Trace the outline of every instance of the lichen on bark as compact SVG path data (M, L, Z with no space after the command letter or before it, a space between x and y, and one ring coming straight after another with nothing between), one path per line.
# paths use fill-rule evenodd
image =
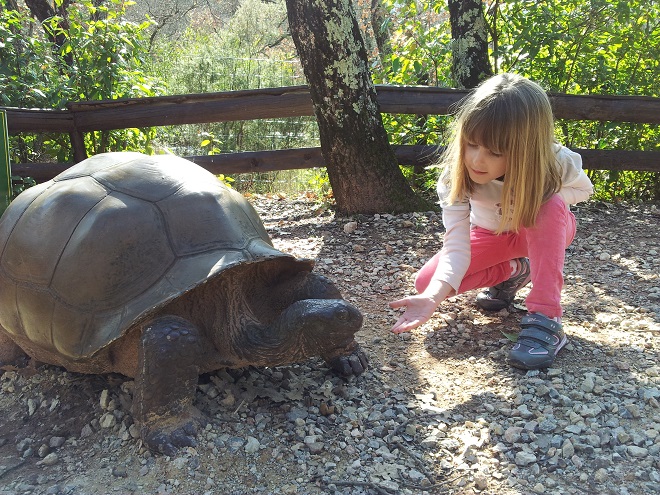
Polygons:
M491 75L492 71L488 57L487 32L487 27L483 13L483 6L481 0L449 0L450 19L452 34L452 74L457 87L462 88L469 88L474 87L482 80Z
M307 78L318 124L321 146L339 214L413 211L426 210L433 208L426 201L415 195L400 169L384 128L368 66L368 58L363 38L350 0L286 0L291 33Z

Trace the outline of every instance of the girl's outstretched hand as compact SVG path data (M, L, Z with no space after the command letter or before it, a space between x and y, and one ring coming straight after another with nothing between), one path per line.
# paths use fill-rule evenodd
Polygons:
M430 319L438 305L434 299L423 295L414 295L398 300L390 302L389 305L392 309L405 308L405 312L400 317L391 329L392 332L397 334L409 331L421 325Z

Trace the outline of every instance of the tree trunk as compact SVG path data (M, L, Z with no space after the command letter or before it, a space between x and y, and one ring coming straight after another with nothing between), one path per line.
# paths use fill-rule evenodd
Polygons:
M71 0L65 0L58 6L55 9L48 0L25 0L25 4L29 9L33 17L39 21L42 25L49 19L56 16L60 16L59 26L66 31L68 27L67 9ZM61 33L55 35L51 29L45 29L45 34L54 44L56 49L55 56L58 57L62 46L66 43L66 36ZM68 67L73 67L73 58L71 53L61 56Z
M457 87L461 89L474 88L482 81L492 75L492 70L488 56L488 31L483 12L482 0L448 0L452 38L452 74Z
M378 54L382 64L385 60L385 59L391 55L391 51L390 38L391 34L387 22L389 18L388 14L384 8L382 0L372 0L371 7L371 22L376 44L378 49Z
M401 171L383 125L368 67L367 54L352 5L351 0L286 0L290 30L309 84L311 96L319 128L321 146L334 196L338 213L346 215L361 213L423 211L432 209L432 205L414 193Z

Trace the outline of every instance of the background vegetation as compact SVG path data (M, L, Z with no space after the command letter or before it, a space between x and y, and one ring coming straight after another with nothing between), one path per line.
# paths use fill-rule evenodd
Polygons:
M23 4L0 0L0 101L6 106L61 108L71 101L218 91L304 84L288 30L283 0L204 1L200 0L70 1L63 12L43 23L36 22ZM536 80L549 91L582 94L630 94L660 97L660 6L659 2L586 0L533 1L529 0L486 0L483 6L490 33L490 57L494 72L513 71ZM354 1L370 51L375 83L451 86L451 38L446 1L386 0L379 2ZM318 145L317 127L312 117L95 133L87 138L88 153L129 148L157 153L164 150L186 155ZM653 150L660 149L659 126L614 123L558 121L557 137L569 147ZM660 198L660 179L657 173L590 171L600 200L647 200ZM449 117L385 115L384 122L394 144L442 143ZM69 161L71 152L66 135L16 137L12 141L12 161ZM244 180L237 187L259 188L259 192L293 183L293 179L271 175ZM297 178L301 188L328 186L322 171L307 171ZM435 172L420 176L409 170L405 171L417 185L432 189Z

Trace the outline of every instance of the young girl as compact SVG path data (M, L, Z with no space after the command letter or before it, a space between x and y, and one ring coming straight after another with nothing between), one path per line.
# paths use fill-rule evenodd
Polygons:
M555 142L552 110L546 94L539 85L520 76L505 73L493 77L481 84L463 101L455 122L454 138L441 158L440 165L443 172L437 184L445 230L443 249L425 264L417 274L415 285L418 294L391 302L389 307L406 309L391 330L395 333L406 332L426 322L447 297L478 288L489 287L477 296L476 304L484 310L499 310L507 307L514 299L516 292L531 281L532 288L526 300L529 313L521 319L522 330L509 355L510 364L525 370L549 367L567 340L561 325L562 308L560 304L565 250L575 237L576 221L568 206L587 199L593 192L592 184L582 169L580 156Z

